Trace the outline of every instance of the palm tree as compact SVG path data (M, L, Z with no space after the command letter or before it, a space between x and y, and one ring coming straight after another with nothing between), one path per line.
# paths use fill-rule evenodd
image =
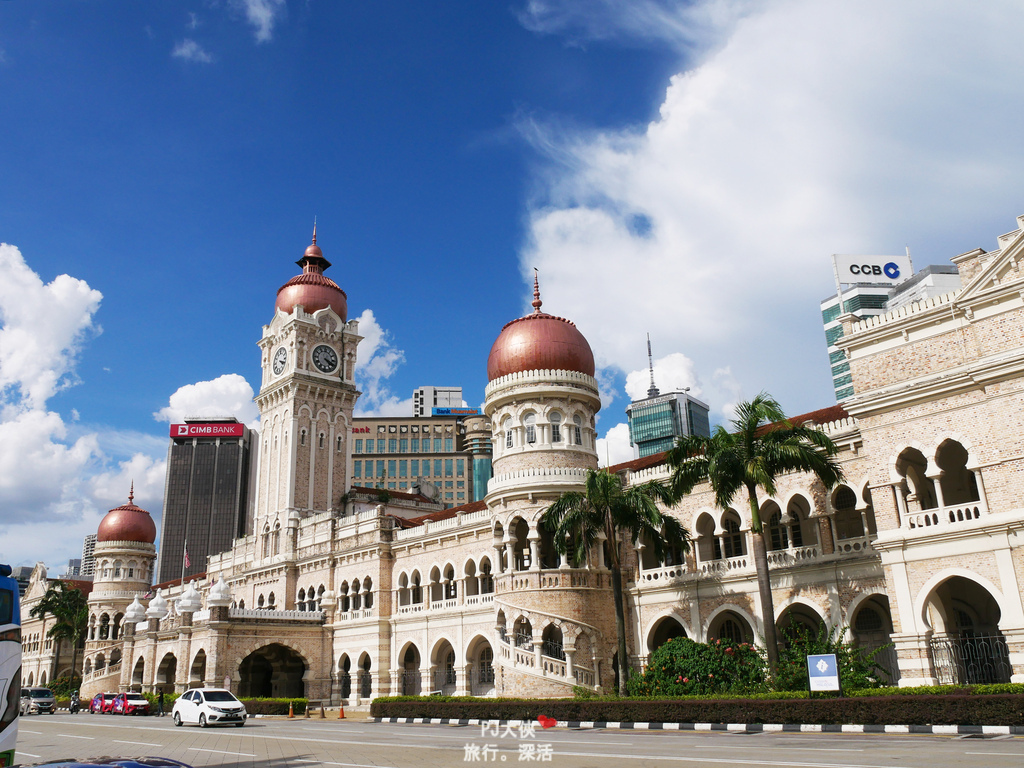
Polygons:
M651 482L625 489L619 476L603 469L598 471L588 470L583 492L565 492L542 515L541 524L552 533L556 550L575 564L581 564L602 536L607 540L615 608L618 651L619 694L624 696L627 676L626 635L620 552L617 543L620 532L628 532L634 546L642 536L650 545L656 557L661 560L666 547L687 551L689 534L677 519L660 511L657 502L671 503L671 496L661 483Z
M835 459L838 448L824 433L811 427L792 425L786 418L779 404L767 393L762 392L750 402L742 402L737 407L730 432L720 425L710 437L692 435L681 437L666 456L672 472L669 487L677 499L691 491L699 483L705 481L710 484L717 506L726 510L740 491L746 490L751 516L752 551L757 575L760 606L764 623L765 644L770 668L773 672L778 662L778 644L766 546L758 498L759 489L771 496L776 494L776 478L787 472L813 472L829 490L843 479L843 473Z
M78 646L86 631L88 616L87 599L82 592L65 581L57 580L50 584L42 599L30 611L31 616L42 619L49 613L56 619L47 632L47 636L55 640L55 661L59 666L60 640L68 640L72 646L71 680L72 687L77 673L77 656ZM53 676L58 673L60 669L54 669Z

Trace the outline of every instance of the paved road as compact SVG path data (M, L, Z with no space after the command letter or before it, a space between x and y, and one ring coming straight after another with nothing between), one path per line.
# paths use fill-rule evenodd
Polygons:
M449 726L376 724L366 721L339 721L256 719L241 728L201 729L194 727L175 728L170 719L64 715L22 717L17 758L24 765L55 758L109 755L156 755L172 757L195 766L236 766L240 768L307 768L319 765L346 768L419 768L494 763L546 762L558 768L666 768L670 766L752 766L796 768L950 768L962 766L985 768L1021 768L1024 764L1024 737L970 738L924 735L682 733L678 732L541 730L538 726L533 738L516 730L483 733L480 726Z

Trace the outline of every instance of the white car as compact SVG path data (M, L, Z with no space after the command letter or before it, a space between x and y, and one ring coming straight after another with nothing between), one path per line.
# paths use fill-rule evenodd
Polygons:
M172 709L172 716L175 726L180 726L185 723L194 723L202 727L218 724L232 724L241 728L248 716L244 704L226 689L205 688L203 689L190 689L176 700Z

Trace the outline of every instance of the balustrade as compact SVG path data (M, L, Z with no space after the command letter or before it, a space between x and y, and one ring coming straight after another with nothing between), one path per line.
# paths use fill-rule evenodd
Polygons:
M988 513L986 503L979 501L963 504L947 506L916 512L908 512L903 521L903 528L913 530L925 528L940 528L959 527L981 518Z

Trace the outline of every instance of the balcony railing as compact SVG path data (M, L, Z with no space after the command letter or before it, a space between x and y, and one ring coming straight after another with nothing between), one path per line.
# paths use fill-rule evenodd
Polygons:
M903 529L914 530L934 528L938 529L962 527L988 514L987 505L981 501L968 502L970 503L942 507L916 512L909 512L903 520Z

